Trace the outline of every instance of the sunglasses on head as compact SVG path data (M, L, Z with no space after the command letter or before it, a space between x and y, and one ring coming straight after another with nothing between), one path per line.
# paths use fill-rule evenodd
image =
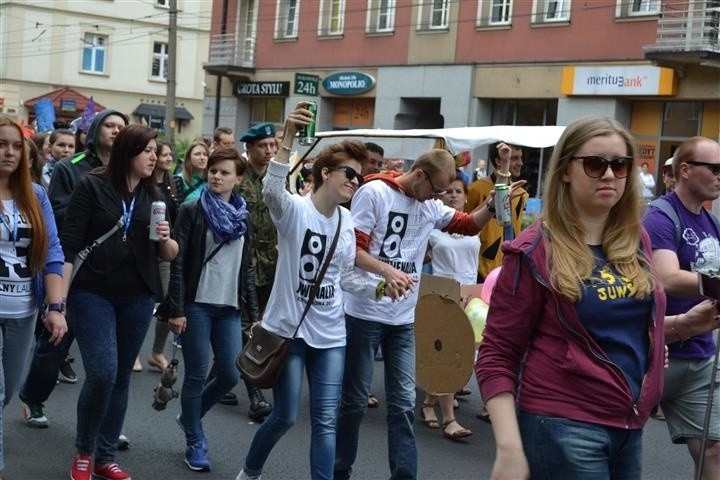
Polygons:
M357 179L358 185L362 185L364 181L362 175L355 170L349 166L337 166L339 167L329 168L329 172L336 171L344 171L346 179L351 182L353 179Z
M710 170L713 175L718 176L720 175L720 164L704 162L700 161L687 161L683 163L685 163L696 166L702 166L706 167Z
M610 166L615 177L620 179L627 177L633 162L633 158L626 156L617 157L612 160L605 159L604 157L592 155L586 156L574 156L570 159L578 159L582 160L583 169L585 174L591 178L601 178Z

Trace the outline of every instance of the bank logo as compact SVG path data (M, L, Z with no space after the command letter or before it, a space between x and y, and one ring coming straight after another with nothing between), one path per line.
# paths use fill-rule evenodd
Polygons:
M326 235L315 232L308 229L305 234L300 253L300 270L299 275L301 280L308 282L313 282L317 276L325 255L327 239Z
M390 211L388 216L388 220L385 237L382 243L379 256L382 258L390 259L399 258L401 255L401 245L407 229L408 219L408 214L404 213L399 213Z

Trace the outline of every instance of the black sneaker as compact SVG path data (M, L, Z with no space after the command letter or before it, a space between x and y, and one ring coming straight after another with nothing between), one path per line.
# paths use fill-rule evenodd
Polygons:
M77 376L72 367L70 363L74 362L74 358L69 356L65 358L65 359L60 368L58 375L58 380L65 383L71 384L75 384L78 380Z
M229 392L224 395L221 398L218 402L219 404L234 406L239 404L236 394L232 392Z
M250 403L248 414L249 418L257 422L262 422L272 411L272 405L266 401L262 392L259 388L253 386L248 388L248 392Z
M24 420L27 426L34 428L48 428L49 423L44 411L44 405L41 403L36 403L26 402L20 399Z
M121 433L118 438L117 445L116 443L116 448L121 451L128 450L130 446L130 442L128 438L128 437Z

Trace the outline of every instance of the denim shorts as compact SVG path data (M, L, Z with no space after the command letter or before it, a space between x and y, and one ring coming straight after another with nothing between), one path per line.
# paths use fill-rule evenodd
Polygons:
M687 438L702 438L704 420L708 403L708 397L713 361L713 357L706 359L684 359L670 358L669 366L665 371L664 391L661 405L672 441L679 444L686 443ZM709 434L708 438L712 441L720 441L720 374L716 378L712 413L709 425Z
M574 479L581 480L640 480L642 476L642 429L629 430L605 426L558 417L544 416L521 411L518 415L519 424L523 446L530 470L530 477L534 480Z

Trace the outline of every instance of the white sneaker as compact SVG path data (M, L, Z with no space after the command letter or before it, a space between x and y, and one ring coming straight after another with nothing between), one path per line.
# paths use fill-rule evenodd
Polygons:
M239 474L237 476L235 480L261 480L261 475L254 476L250 476L245 473L242 469Z

